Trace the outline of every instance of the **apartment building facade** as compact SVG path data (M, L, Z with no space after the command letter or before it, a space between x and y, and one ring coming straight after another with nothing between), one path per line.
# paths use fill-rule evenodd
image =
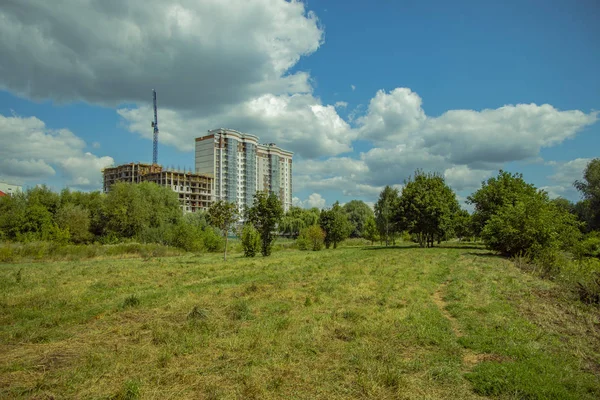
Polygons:
M212 203L214 181L213 177L205 175L182 171L165 170L159 165L155 164L130 163L103 169L104 185L104 192L108 193L112 185L118 182L127 182L131 183L152 182L162 186L168 187L178 195L181 209L185 212L195 212L208 209Z
M292 206L292 161L293 153L282 149L272 143L260 145L258 136L243 133L230 129L220 128L208 131L207 135L195 139L195 165L196 173L215 177L214 196L216 200L225 200L237 204L240 211L252 206L254 194L258 191L274 192L279 198L286 212Z

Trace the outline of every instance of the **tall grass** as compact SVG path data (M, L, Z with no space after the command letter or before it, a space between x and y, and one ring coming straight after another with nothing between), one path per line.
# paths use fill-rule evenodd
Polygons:
M157 244L125 243L110 245L97 244L81 245L63 245L53 242L32 242L28 243L0 243L0 263L9 263L35 261L72 261L106 257L110 258L139 257L144 258L174 256L184 254L184 251L174 247L165 246Z

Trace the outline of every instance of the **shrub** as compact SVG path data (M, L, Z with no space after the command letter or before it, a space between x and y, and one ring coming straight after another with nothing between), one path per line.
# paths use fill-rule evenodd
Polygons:
M249 224L245 224L241 232L241 241L244 254L245 257L254 257L261 247L261 240L259 232L253 226Z
M297 240L297 245L300 250L307 250L318 251L322 249L324 245L325 233L318 225L314 225L307 228L302 229Z
M600 232L591 232L585 236L582 240L575 245L573 253L577 258L581 259L585 257L600 257Z
M536 193L535 195L523 197L518 201L506 204L499 208L495 214L489 219L482 232L482 238L491 249L498 251L505 255L512 256L520 254L527 254L533 259L549 255L543 253L552 250L566 250L571 248L577 241L580 236L577 222L574 216L550 203L544 193Z
M224 246L224 241L222 237L211 227L206 227L202 233L202 238L205 249L209 252L221 252Z
M201 250L203 246L202 233L199 229L191 224L183 222L180 222L172 227L172 245L187 251L193 252Z

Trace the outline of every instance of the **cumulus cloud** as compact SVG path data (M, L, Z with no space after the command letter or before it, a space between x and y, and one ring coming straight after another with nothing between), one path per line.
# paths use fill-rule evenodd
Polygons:
M78 100L109 105L149 102L152 87L159 92L161 105L172 108L193 110L197 113L209 112L268 93L275 94L309 92L308 74L302 72L289 74L288 70L304 55L312 54L322 43L323 32L315 15L307 10L302 1L266 0L215 0L193 1L133 0L127 2L98 0L62 0L59 6L51 5L45 0L8 1L0 3L0 52L3 56L0 86L29 97L69 101Z
M426 115L423 99L408 87L377 91L366 107L359 105L350 111L346 120L338 115L337 110L348 107L345 101L326 105L314 94L310 73L291 70L300 58L318 50L325 36L317 17L299 0L210 0L200 1L140 0L120 1L98 0L62 0L59 7L44 0L0 1L0 47L1 61L0 88L31 98L49 98L61 102L82 101L116 107L125 128L151 141L151 88L158 91L160 142L185 151L193 151L194 139L217 127L232 128L257 135L265 142L273 142L295 153L294 189L314 194L335 189L346 196L374 199L385 185L399 185L418 168L442 173L455 190L470 190L506 162L538 160L541 149L562 143L597 121L597 114L574 110L560 110L549 104L516 104L481 110L449 110L436 118ZM86 143L68 130L49 130L40 119L14 117L0 120L5 145L0 151L0 172L25 179L63 175L72 183L92 187L99 183L99 169L113 160L85 152ZM565 187L560 174L572 167L561 164L552 181L556 187ZM349 156L357 139L373 147Z
M91 153L82 151L86 146L85 142L70 131L65 129L53 130L47 128L44 122L35 117L23 117L15 116L7 117L0 115L0 173L3 178L19 182L28 181L39 183L50 177L57 175L58 170L65 179L69 185L85 189L95 189L101 185L101 169L113 163L113 159L109 157L99 157Z
M471 110L450 110L438 117L428 117L422 107L422 100L419 95L407 88L397 88L388 93L380 90L371 101L365 115L357 120L362 138L370 139L379 146L385 146L396 143L402 143L412 148L424 149L430 154L442 156L453 164L461 164L482 168L499 165L505 162L529 159L537 157L541 148L557 145L570 138L587 126L596 122L598 113L594 112L587 114L578 110L561 111L548 104L539 105L533 104L506 105L497 109Z
M293 197L293 205L304 208L311 208L316 207L320 209L325 208L326 200L318 193L312 193L307 199L303 200L297 197Z
M495 172L491 170L474 170L465 165L456 165L450 168L449 168L444 171L444 177L447 184L457 191L467 190L468 189L472 190L477 188L480 186L481 182L490 177Z
M202 136L207 130L219 127L230 128L258 135L263 142L273 142L306 158L335 155L351 151L351 144L357 134L337 113L334 106L320 104L319 100L308 94L280 95L267 94L232 107L225 111L205 117L199 117L192 113L165 109L159 110L160 138L161 143L172 145L184 151L192 151L195 137ZM153 135L147 124L152 117L152 110L149 106L138 108L120 108L118 112L128 129L150 139Z
M593 159L585 158L579 158L566 162L551 161L546 163L553 167L554 173L548 177L552 184L540 188L548 192L550 197L564 197L570 200L575 201L579 199L580 194L573 186L574 181L582 179L584 171L588 164Z

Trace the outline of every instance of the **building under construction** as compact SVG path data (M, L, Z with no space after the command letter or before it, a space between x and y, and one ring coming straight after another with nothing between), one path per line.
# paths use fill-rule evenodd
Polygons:
M168 187L178 194L181 207L184 212L195 212L199 210L207 210L213 202L214 181L213 177L184 171L163 170L162 166L155 164L131 163L103 169L104 187L104 192L108 193L112 185L118 182L127 182L131 183L152 182L162 186Z

